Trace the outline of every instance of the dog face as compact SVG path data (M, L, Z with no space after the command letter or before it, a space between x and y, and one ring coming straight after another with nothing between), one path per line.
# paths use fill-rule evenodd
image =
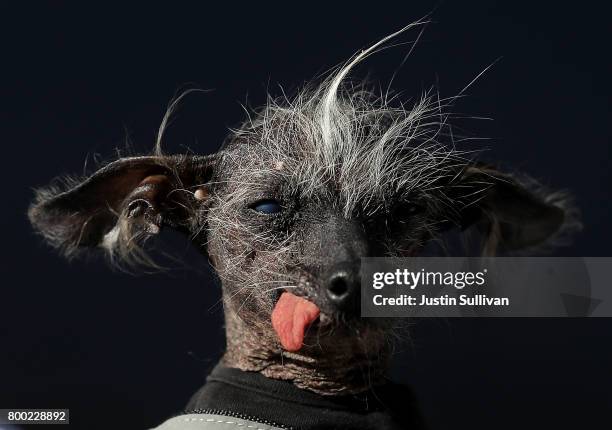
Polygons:
M39 189L28 214L34 226L53 245L70 257L87 247L102 247L115 262L149 263L140 244L166 226L184 232L208 256L222 281L226 313L257 329L257 335L278 340L285 349L295 352L302 347L307 328L314 322L334 333L333 346L343 337L364 337L364 326L386 331L386 321L368 322L359 318L360 258L371 256L409 256L417 254L425 243L447 229L477 225L484 238L486 254L500 246L511 250L535 246L550 239L570 225L571 218L564 195L545 192L532 181L522 181L472 160L455 148L438 95L424 95L413 107L391 106L389 95L379 96L360 85L343 84L349 69L379 46L383 39L317 86L309 86L290 99L269 102L232 133L219 153L207 156L163 155L158 147L152 156L122 158L103 167L87 179L60 181L49 187Z
M410 110L390 108L363 91L336 93L330 112L325 113L324 104L328 97L327 88L286 106L271 104L233 134L225 148L211 156L155 156L124 158L105 166L89 178L39 190L30 212L31 221L48 240L71 257L85 246L103 247L114 260L146 261L138 244L166 226L185 232L200 249L207 254L223 282L226 310L251 325L276 333L285 349L296 351L301 348L307 327L316 320L322 326L385 326L385 321L365 322L359 318L360 258L371 256L408 256L417 254L424 244L444 229L479 224L491 240L513 249L540 243L561 228L565 212L549 195L536 194L509 176L477 164L438 142L440 124L426 120L434 108L432 100L424 99ZM346 335L353 335L360 330L348 330Z

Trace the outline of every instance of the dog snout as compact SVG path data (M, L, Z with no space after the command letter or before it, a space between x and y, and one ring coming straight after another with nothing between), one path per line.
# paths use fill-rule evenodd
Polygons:
M355 263L341 263L332 267L327 274L324 285L325 293L330 304L336 310L348 313L357 313L359 310L359 303L361 282L359 274L359 264Z

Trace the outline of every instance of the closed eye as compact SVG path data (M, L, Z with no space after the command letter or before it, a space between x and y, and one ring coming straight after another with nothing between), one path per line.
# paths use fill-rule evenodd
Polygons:
M251 204L250 208L260 213L265 214L276 214L282 211L282 207L280 203L276 200L272 199L263 199Z
M393 214L394 218L399 218L399 219L417 215L423 212L425 209L423 205L413 202L403 202L395 206L393 210Z

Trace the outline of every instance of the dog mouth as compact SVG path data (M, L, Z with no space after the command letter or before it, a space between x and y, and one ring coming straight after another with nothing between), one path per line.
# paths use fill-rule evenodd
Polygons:
M318 319L321 312L319 307L314 303L304 298L287 291L283 291L280 295L272 311L271 318L272 325L284 349L290 352L297 352L303 347L306 329Z

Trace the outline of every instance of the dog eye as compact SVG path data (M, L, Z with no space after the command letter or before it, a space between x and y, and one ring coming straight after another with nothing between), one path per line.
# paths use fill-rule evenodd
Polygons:
M282 207L280 203L273 199L264 199L253 203L250 207L254 210L260 213L267 214L274 214L278 213L282 211Z
M425 208L421 205L413 202L403 202L395 207L393 211L393 215L399 218L416 215L424 211Z

